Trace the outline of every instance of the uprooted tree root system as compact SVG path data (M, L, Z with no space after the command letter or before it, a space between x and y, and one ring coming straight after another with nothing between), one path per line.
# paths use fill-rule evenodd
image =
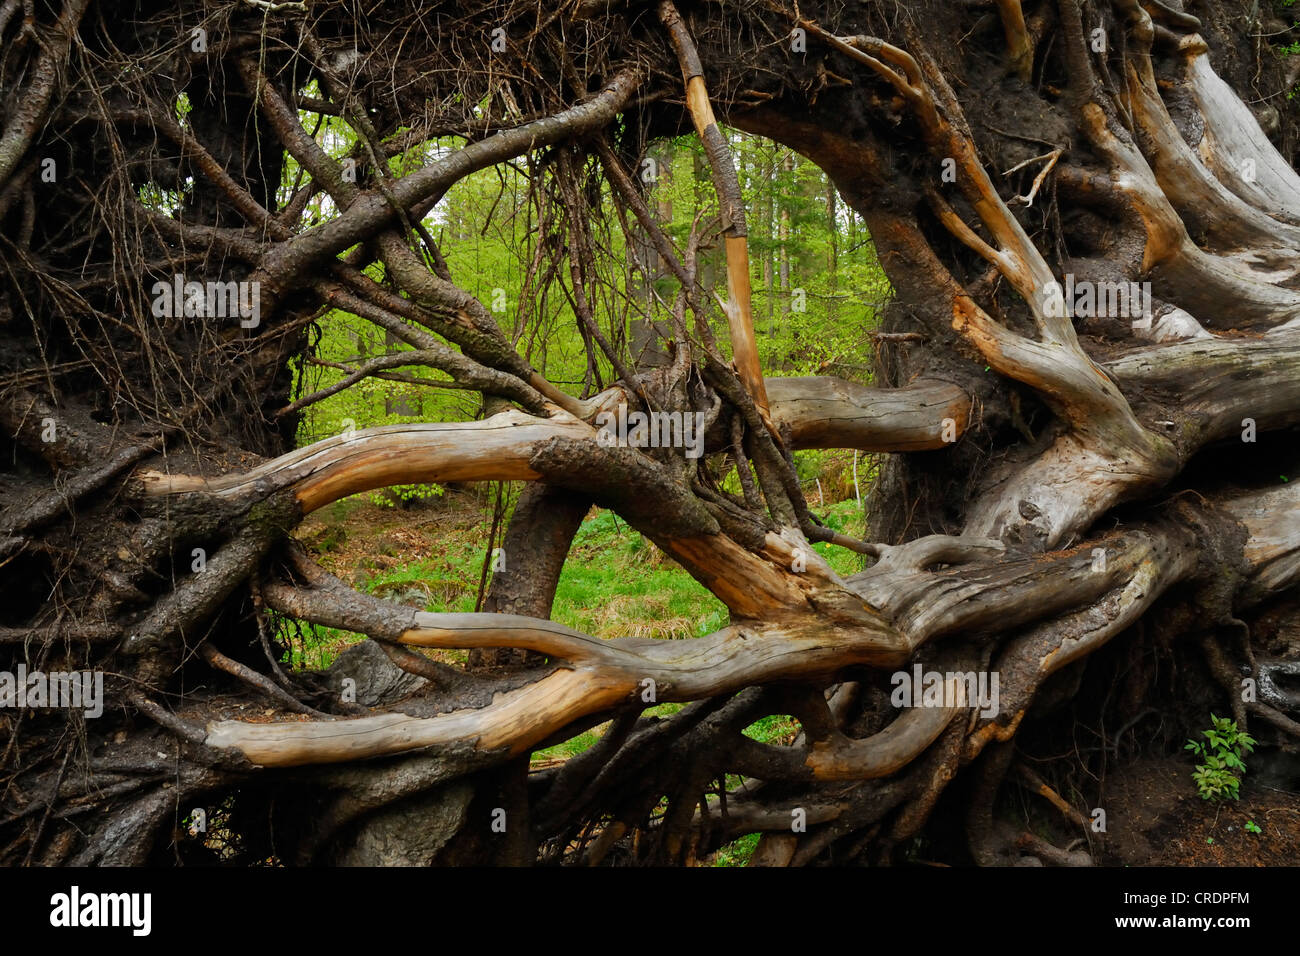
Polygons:
M170 862L679 863L703 860L741 835L761 833L754 863L1114 863L1133 803L1116 797L1104 839L1091 825L1125 759L1173 751L1216 711L1258 737L1261 762L1294 752L1300 729L1295 591L1300 570L1300 276L1300 178L1291 167L1297 129L1284 75L1255 4L1130 0L612 2L335 5L331 3L0 1L0 496L0 644L8 670L102 672L105 710L0 710L0 861L10 864ZM755 344L745 203L722 124L781 143L818 165L866 226L896 294L876 342L874 383L764 375ZM509 560L475 613L430 613L360 591L323 569L293 536L304 515L358 492L421 482L524 482L499 544ZM508 163L527 172L537 225L527 287L565 295L589 357L585 388L554 383L447 261L424 219L465 176ZM594 504L615 512L727 606L729 623L690 640L600 639L550 621L556 582L579 525ZM427 384L482 395L475 419L363 429L294 449L299 412L329 396L297 386L316 322L333 309L373 324L402 348L349 365L344 385L422 368ZM607 227L654 249L671 281L659 290L663 362L639 362L604 294ZM801 448L851 448L886 456L868 502L867 541L827 528L807 506L792 457ZM655 139L698 135L717 205L684 236L664 232L637 171ZM623 411L701 417L704 454L607 442L600 426ZM345 671L290 667L285 634L308 623L367 636ZM530 773L529 754L603 723L608 729L583 753ZM896 706L893 676L918 668L937 677L934 698ZM772 713L798 719L792 743L760 743L742 731ZM837 575L814 542L866 556L861 573ZM962 675L998 676L998 700L978 700ZM720 250L721 274L705 284L700 257ZM464 667L425 655L424 649L469 651ZM398 174L386 161L420 148L419 162ZM207 839L188 833L196 808L207 815ZM1080 283L1107 299L1084 306Z

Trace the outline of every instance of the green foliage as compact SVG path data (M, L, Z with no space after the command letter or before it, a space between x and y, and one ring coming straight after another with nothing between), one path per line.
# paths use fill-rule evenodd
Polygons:
M441 496L445 491L440 485L429 483L390 486L381 493L372 493L368 497L371 502L383 507L399 507Z
M1254 738L1239 730L1234 721L1211 714L1212 727L1202 732L1207 741L1189 740L1183 749L1190 751L1200 762L1192 776L1203 799L1216 802L1225 799L1239 799L1240 773L1244 774L1246 766L1242 757L1252 752L1255 744Z
M770 375L807 375L826 370L866 380L869 337L891 292L864 224L838 197L818 167L776 144L732 131L727 133L746 200L754 316L761 362ZM547 263L548 251L565 245L554 221L544 226L525 162L480 171L459 182L422 222L443 254L455 282L480 300L522 352L548 379L572 393L589 392L616 377L603 354L596 357L597 381L589 378L585 348L570 302L568 262ZM367 378L303 409L298 440L304 445L348 430L419 421L468 421L482 413L477 393L437 387L450 379L436 370L413 365L380 378ZM632 344L646 319L666 329L678 282L653 255L649 262L626 242L607 184L599 187L600 210L590 224L599 250L588 292L598 319L612 341ZM696 136L658 142L650 152L656 174L644 184L646 201L677 246L684 248L694 222L706 226L717 209L711 178ZM314 323L311 357L298 368L297 396L336 385L365 359L409 350L413 347L350 313L333 309ZM300 119L331 157L357 159L359 182L366 178L366 154L341 118L300 111ZM464 142L448 137L393 155L388 164L398 177ZM721 242L701 249L698 266L701 284L725 296L726 264ZM303 171L288 156L278 199L286 203L304 179ZM310 227L335 214L328 196L322 193L310 201L305 219ZM715 307L712 328L724 350L729 342L724 315ZM381 263L365 269L376 282L386 282ZM166 205L173 196L149 196L153 205ZM319 96L313 83L302 94Z
M851 537L861 539L865 538L865 523L863 511L855 500L849 499L822 508L812 508L813 512L827 527ZM847 549L824 542L817 542L813 544L814 550L825 559L836 573L842 576L849 576L863 570L865 566L865 557Z
M714 858L714 865L718 867L741 867L747 865L757 847L761 835L757 832L743 836L721 848Z
M769 744L790 744L801 729L799 722L793 716L776 714L761 718L742 730L743 734L760 743Z
M718 607L710 614L701 618L696 627L696 636L705 636L726 626L730 623L729 613L725 607Z
M1274 45L1273 49L1278 56L1285 58L1300 54L1300 41L1293 41L1289 43ZM1275 0L1275 4L1279 11L1288 10L1296 6L1297 0ZM1285 97L1289 100L1294 99L1300 92L1300 85L1288 90ZM1298 25L1293 22L1292 26L1293 30Z
M574 537L576 543L588 543L600 538L606 538L620 534L627 530L625 525L618 518L614 512L604 509L597 509L596 513L585 520Z
M726 607L683 569L661 558L642 536L606 509L598 509L581 525L559 578L552 619L584 632L610 636L645 636L672 638L702 636L727 625L729 617Z
M1257 824L1252 821L1247 821L1244 825L1244 829L1248 832L1256 834L1262 833L1262 828Z

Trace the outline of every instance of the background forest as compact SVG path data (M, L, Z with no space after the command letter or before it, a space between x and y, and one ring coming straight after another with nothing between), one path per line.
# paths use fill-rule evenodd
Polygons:
M830 373L869 382L870 336L890 288L872 252L871 239L859 216L840 201L823 171L777 143L734 132L728 134L748 208L755 321L763 367L771 375ZM591 364L572 307L572 284L556 237L542 217L535 185L539 171L514 163L472 174L440 201L425 221L457 283L490 306L519 349L547 378L586 398L615 378L598 349ZM480 413L478 395L446 390L447 376L428 368L370 379L304 409L299 443L306 444L349 429L424 420L468 420ZM622 230L597 226L598 265L608 271L592 278L599 297L594 310L614 345L629 341L635 356L662 350L675 282L649 245L629 250ZM660 142L639 170L649 201L668 234L683 247L693 223L717 214L707 164L696 136ZM409 350L410 346L337 309L320 318L314 352L299 368L299 389L304 395L341 382L358 361ZM702 250L699 269L705 290L726 279L721 248ZM392 158L395 177L434 158L423 148ZM338 159L352 154L356 143L338 133L320 137ZM618 225L605 182L591 179L608 214L603 223ZM302 172L290 161L283 186L285 198L295 190ZM317 216L330 214L328 197L317 197ZM303 124L334 119L301 111ZM725 321L715 314L719 341L726 346ZM437 148L458 149L459 142L449 139ZM374 266L372 276L382 280L382 267Z

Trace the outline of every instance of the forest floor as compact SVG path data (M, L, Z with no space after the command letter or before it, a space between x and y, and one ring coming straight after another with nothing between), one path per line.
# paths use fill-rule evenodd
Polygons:
M482 490L452 490L409 506L393 505L380 495L359 495L319 510L302 522L297 535L321 564L357 589L429 611L474 611L489 554L492 501ZM1208 803L1199 797L1191 777L1192 761L1188 756L1145 755L1112 769L1106 780L1107 833L1091 847L1099 864L1115 866L1249 866L1296 865L1300 860L1300 794L1265 786L1245 776L1239 801ZM553 618L566 625L605 638L636 635L678 640L705 634L727 624L726 608L670 559L608 511L593 509L579 530L557 588ZM295 665L323 669L361 636L347 632L312 627L291 640ZM535 770L554 765L592 746L606 728L603 724L532 756ZM775 715L753 724L745 733L764 743L791 743L800 729L795 718ZM830 525L853 535L863 534L861 511L851 498L813 510ZM744 865L758 841L755 834L732 843L705 862L720 866ZM819 543L816 547L842 575L860 570L861 557ZM462 651L429 651L429 655L453 664L466 660ZM647 713L663 716L682 706L665 703Z
M487 561L500 541L490 542L492 500L471 491L449 491L411 507L381 504L381 496L358 495L314 512L300 526L296 535L320 564L357 589L429 611L474 612ZM578 531L558 584L552 617L559 623L604 638L632 636L678 639L700 636L727 625L726 607L674 562L610 512L594 507ZM295 666L325 667L360 636L319 627L293 648ZM850 534L861 535L861 514L854 500L845 500L815 510L829 526ZM851 574L863 568L861 556L820 543L813 545L840 574Z
M1239 800L1214 803L1201 800L1191 780L1191 758L1150 756L1137 759L1113 772L1106 780L1107 829L1105 849L1099 861L1109 865L1148 866L1295 866L1300 859L1300 795L1253 781L1249 773L1243 779Z

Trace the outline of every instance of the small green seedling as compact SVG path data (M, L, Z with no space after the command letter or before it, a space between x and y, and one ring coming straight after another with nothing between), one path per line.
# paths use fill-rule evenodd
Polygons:
M1239 800L1240 774L1245 772L1244 755L1252 752L1255 744L1254 738L1239 730L1234 721L1211 714L1212 728L1201 733L1207 740L1203 742L1189 740L1184 749L1191 751L1200 760L1192 776L1203 799L1216 802L1225 799Z
M1262 828L1252 821L1247 821L1244 826L1247 831L1255 834L1262 833Z

